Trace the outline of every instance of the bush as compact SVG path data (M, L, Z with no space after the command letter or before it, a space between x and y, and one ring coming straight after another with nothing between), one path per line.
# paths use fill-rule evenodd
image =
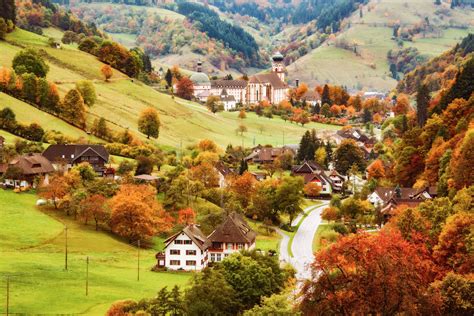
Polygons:
M38 77L46 77L49 70L49 66L45 63L43 59L38 52L32 49L23 50L16 54L12 62L12 66L16 73L19 74L31 73Z
M332 226L332 230L342 235L347 235L349 231L345 225L341 223L334 223Z

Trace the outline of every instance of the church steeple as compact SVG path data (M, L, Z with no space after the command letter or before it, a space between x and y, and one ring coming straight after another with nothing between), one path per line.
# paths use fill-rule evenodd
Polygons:
M285 81L285 68L283 60L284 60L284 57L280 52L276 52L272 57L272 72L276 73L283 82Z

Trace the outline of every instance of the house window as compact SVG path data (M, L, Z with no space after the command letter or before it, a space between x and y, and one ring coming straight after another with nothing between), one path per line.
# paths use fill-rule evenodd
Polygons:
M194 260L187 260L186 263L187 266L196 266L196 261Z
M222 258L221 254L216 254L216 261L219 262L223 259Z
M211 253L211 261L214 262L216 261L215 254L213 253Z
M244 244L243 243L239 243L238 245L238 249L240 250L244 248Z
M170 260L170 265L175 265L173 266L177 265L180 265L180 260Z
M196 250L186 250L186 255L196 255Z
M174 243L177 244L183 244L183 241L181 240L175 240Z
M170 255L180 255L180 250L175 249L171 249L170 251Z
M184 240L183 243L187 245L192 244L192 241L190 240Z
M227 243L227 249L233 249L233 244L231 243Z

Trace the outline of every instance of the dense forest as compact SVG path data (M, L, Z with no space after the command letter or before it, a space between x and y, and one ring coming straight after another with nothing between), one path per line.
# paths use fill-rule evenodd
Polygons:
M222 41L227 46L243 55L247 59L253 61L253 65L258 64L259 58L258 52L259 48L254 38L240 27L221 20L216 12L204 6L198 4L187 2L178 4L178 12L184 15L196 24L197 28L213 38Z

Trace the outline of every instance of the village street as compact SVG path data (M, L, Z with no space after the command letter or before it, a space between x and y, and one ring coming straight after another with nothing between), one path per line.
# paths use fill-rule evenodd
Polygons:
M321 205L307 207L304 211L307 215L307 217L299 216L292 222L293 226L297 225L303 217L302 221L294 236L291 246L293 256L292 258L288 252L288 245L290 238L281 232L280 233L283 237L280 246L280 260L282 261L291 263L297 272L296 277L299 280L310 278L311 273L310 266L314 259L312 247L314 236L322 220L321 217L321 213L325 207L329 204L329 201L323 201Z

